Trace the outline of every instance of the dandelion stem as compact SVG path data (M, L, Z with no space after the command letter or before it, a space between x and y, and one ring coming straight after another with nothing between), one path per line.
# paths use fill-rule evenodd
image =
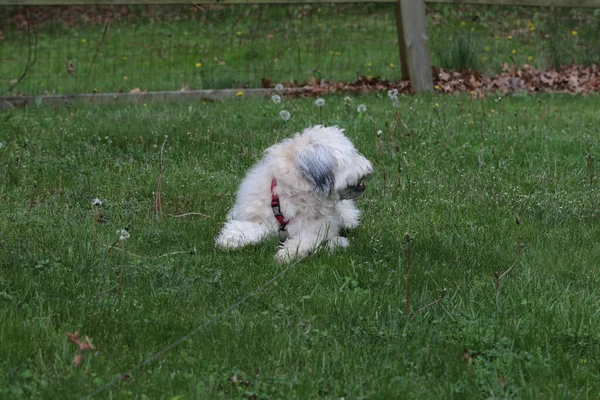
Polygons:
M27 211L31 211L32 207L33 207L34 201L37 191L37 182L34 182L34 186L30 199L29 210Z
M94 216L93 235L93 245L94 255L97 255L97 230L98 214L99 214L96 206L93 206L94 212Z
M407 233L405 238L406 242L407 250L407 285L406 292L405 309L406 315L410 315L411 306L410 301L411 277L412 268L411 265L411 245L412 239L408 233Z
M156 219L162 219L162 186L164 175L164 164L163 159L164 149L168 136L166 136L161 147L160 154L160 169L155 196L155 198L152 215L152 222Z
M122 279L123 267L125 251L124 248L124 240L121 240L121 255L120 259L119 272L118 281L115 293L115 297L118 298L120 293L120 289L122 285Z

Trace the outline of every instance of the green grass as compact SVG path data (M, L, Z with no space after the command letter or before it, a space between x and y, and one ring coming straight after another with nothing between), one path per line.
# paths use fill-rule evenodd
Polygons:
M260 86L262 77L275 82L308 82L313 78L341 81L354 81L361 75L398 81L400 74L395 18L393 4L345 5L281 5L208 7L202 12L190 6L136 6L112 9L115 14L104 41L103 8L87 8L84 14L62 13L62 19L50 18L48 9L31 9L32 18L37 21L36 30L38 41L36 61L26 77L10 94L60 94L129 91L138 88L142 90L180 90L185 82L191 89L205 89ZM477 69L485 73L498 73L505 63L509 65L530 64L542 68L573 63L588 65L600 62L600 12L590 9L563 9L553 12L549 8L448 5L429 4L427 19L433 65L449 68ZM0 27L0 92L6 91L23 72L29 55L28 34L25 23L14 23L14 8L0 8L0 16L7 21L5 27ZM74 75L67 73L67 59L75 65Z
M350 247L333 255L318 253L304 260L272 287L114 387L98 398L174 399L213 398L541 398L600 397L600 272L598 181L590 187L586 159L588 137L595 160L599 157L597 97L544 96L478 100L461 97L402 97L401 119L411 134L400 139L393 110L385 94L355 98L352 107L346 108L341 97L327 97L321 122L343 126L358 148L375 163L376 173L359 205L363 212L361 227L349 233ZM282 271L273 258L277 240L238 251L220 252L212 244L246 170L261 157L262 149L321 119L311 99L285 100L280 106L263 99L223 102L125 107L13 110L0 116L0 374L0 398L79 398L183 336ZM405 313L407 259L404 234L412 234L412 311L447 293L444 300L410 320ZM163 220L151 222L150 214L159 168L160 147L166 134ZM88 336L101 352L87 355L79 369L72 366L76 350L64 334L75 331ZM123 281L119 297L115 298L121 249L105 252L125 225L131 225L131 238L124 242ZM93 251L94 214L90 202L99 196L104 223L98 224L98 254ZM495 293L493 275L512 266L520 242L523 256ZM171 218L166 215L199 211L212 217ZM294 115L287 125L277 118L282 106ZM368 115L355 113L359 102L368 105ZM197 254L165 254L194 250Z

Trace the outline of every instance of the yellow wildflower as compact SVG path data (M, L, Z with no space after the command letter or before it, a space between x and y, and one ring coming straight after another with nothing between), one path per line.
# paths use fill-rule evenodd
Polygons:
M240 97L244 95L244 92L242 91L238 91L236 94L237 97Z
M202 63L201 62L197 62L196 64L195 62L195 67L198 68L202 67Z
M512 35L508 35L507 38L508 40L512 40Z
M528 61L533 61L534 59L534 57L533 56L529 56L527 57Z
M513 55L517 53L517 50L516 49L512 49L511 52Z
M126 60L127 62L128 58L127 56L123 56L122 58L125 62Z
M236 34L237 36L241 36L242 34L242 32L241 31L237 31Z
M87 39L83 38L82 37L81 42L85 44L86 42L87 44Z
M391 67L395 67L395 64L394 63L390 63L389 66Z
M439 107L439 103L435 103L434 107L435 106L437 109Z
M439 90L440 89L439 85L435 85L434 88L435 90Z
M574 36L577 36L578 34L579 33L575 30L574 30L570 33Z

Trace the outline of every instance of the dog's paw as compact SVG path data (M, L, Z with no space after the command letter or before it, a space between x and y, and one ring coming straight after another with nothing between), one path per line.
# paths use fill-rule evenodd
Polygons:
M339 236L333 237L335 238L330 239L328 243L330 248L332 249L338 247L347 248L349 245L349 241L347 238Z
M294 260L296 254L291 255L288 250L288 249L284 248L280 248L277 252L275 256L275 260L280 264L286 264Z
M343 228L348 229L355 229L359 224L360 212L353 202L349 200L343 200L338 203L336 207L339 215L341 224Z
M238 235L232 235L225 233L221 233L215 240L215 245L218 249L227 250L238 248L243 246L244 244L243 238Z

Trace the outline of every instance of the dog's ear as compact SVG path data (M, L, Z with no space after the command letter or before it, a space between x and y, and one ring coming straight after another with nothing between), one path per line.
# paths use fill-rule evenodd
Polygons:
M329 195L334 186L335 182L334 172L335 166L335 161L333 157L326 147L318 144L312 144L298 152L296 159L296 164L301 173L310 183L317 194L324 195Z

